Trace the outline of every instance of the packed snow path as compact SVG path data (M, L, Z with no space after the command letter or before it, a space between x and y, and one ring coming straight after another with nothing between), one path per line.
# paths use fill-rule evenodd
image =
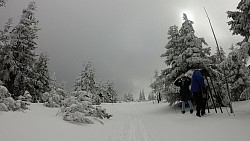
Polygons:
M167 103L155 103L149 102L104 104L100 105L108 110L106 111L114 115L111 119L103 119L104 125L98 122L88 125L82 125L74 124L63 121L61 116L56 116L57 110L56 108L47 108L39 104L32 104L29 110L24 113L20 112L0 112L0 140L3 141L82 141L181 141L185 140L200 141L249 141L250 121L250 101L244 101L246 102L234 103L234 107L236 112L236 116L230 115L229 117L225 109L223 114L214 112L212 109L211 113L201 118L195 116L195 114L189 114L188 108L186 114L181 114L180 109L170 108Z

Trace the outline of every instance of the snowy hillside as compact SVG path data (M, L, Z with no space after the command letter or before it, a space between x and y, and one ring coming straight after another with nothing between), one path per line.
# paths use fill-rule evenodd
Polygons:
M170 108L167 103L153 104L152 102L132 103L102 104L102 107L106 108L108 112L115 116L110 119L103 119L104 125L96 121L95 124L82 125L74 124L63 121L61 116L56 116L58 109L56 108L47 108L40 104L31 104L30 109L24 112L0 112L0 137L1 141L162 141L167 140L172 141L181 141L186 140L191 141L196 141L200 140L205 141L234 141L238 140L243 141L249 141L250 119L250 101L245 101L243 102L233 103L235 115L229 115L224 108L224 113L216 113L212 109L210 114L200 118L187 112L186 114L181 114L179 109Z

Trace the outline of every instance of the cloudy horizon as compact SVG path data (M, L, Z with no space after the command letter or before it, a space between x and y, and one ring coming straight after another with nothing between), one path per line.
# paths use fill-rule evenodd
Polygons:
M167 37L168 28L173 25L177 25L180 29L182 21L182 13L185 12L190 20L194 21L195 36L204 37L214 53L216 47L203 7L205 6L213 25L220 46L228 53L228 49L231 45L240 41L243 37L233 36L230 31L227 22L231 19L227 19L226 10L235 11L240 0L223 0L219 1L213 0L208 1L202 0L178 0L174 1L168 0L107 0L103 1L99 0L74 0L70 1L66 0L32 0L36 2L37 8L36 17L39 21L38 27L42 29L37 33L39 34L37 54L43 51L49 52L49 69L51 73L55 72L59 83L62 81L66 81L67 90L71 90L76 78L79 74L83 65L90 61L92 62L96 72L96 79L104 81L111 80L115 82L118 93L122 95L131 89L137 100L140 90L144 89L146 96L150 90L149 86L154 77L154 70L162 71L165 67L164 58L159 57L165 52L165 46L168 42ZM1 30L6 21L11 17L18 21L22 11L28 4L31 0L9 0L5 7L0 7L0 26Z

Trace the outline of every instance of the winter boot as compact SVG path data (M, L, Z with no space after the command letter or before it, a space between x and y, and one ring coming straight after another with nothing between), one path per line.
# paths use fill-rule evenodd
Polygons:
M190 111L190 114L194 113L193 112L192 108Z
M201 117L200 113L196 113L196 116Z
M182 114L185 114L185 111L182 111Z

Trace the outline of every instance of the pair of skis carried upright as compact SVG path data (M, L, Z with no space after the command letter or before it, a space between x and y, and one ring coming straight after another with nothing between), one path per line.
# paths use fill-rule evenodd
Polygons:
M209 96L210 97L214 107L216 113L217 113L216 104L214 100L214 96L215 97L219 106L221 113L223 113L222 108L222 106L224 106L222 102L222 98L220 94L216 92L216 90L214 86L214 84L210 76L208 80L208 78L209 77L205 76L206 81L208 86L209 92L206 96ZM206 104L208 111L208 113L210 113L208 103L206 100ZM210 86L210 84L211 82L211 84L213 91L213 93ZM230 115L227 109L226 107L226 109L228 114ZM210 82L209 81L210 79Z
M233 113L234 113L233 106L232 108L231 96L229 91L229 87L225 71L225 69L223 69L224 78L226 82L226 84L227 92L229 100L229 104L230 112ZM204 10L208 19L212 32L214 37L217 48L221 62L222 62L222 59L219 47L218 42L215 35L211 22L207 12L204 6ZM228 113L230 116L229 112ZM224 67L226 67L225 65ZM210 79L211 81L211 78Z

